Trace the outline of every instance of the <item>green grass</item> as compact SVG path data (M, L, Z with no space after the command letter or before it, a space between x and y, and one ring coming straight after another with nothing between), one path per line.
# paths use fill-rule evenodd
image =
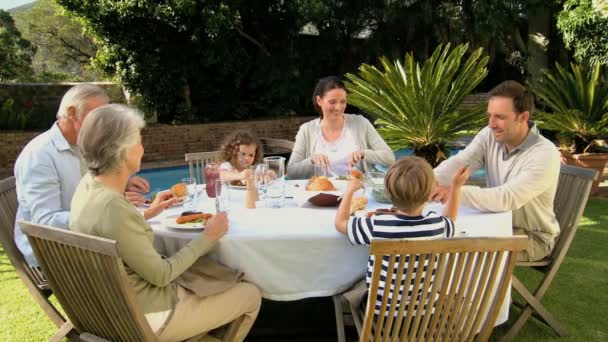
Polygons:
M542 302L566 327L571 333L570 337L561 339L551 330L534 319L530 319L517 337L517 341L608 341L608 279L606 275L608 268L608 201L597 199L589 202L573 244L559 272ZM0 248L0 341L45 341L54 334L55 328L31 297L14 270L4 253ZM539 277L534 270L517 269L516 273L520 279L530 287L538 282ZM493 335L498 336L504 332L505 327L498 327ZM511 321L516 312L512 305Z

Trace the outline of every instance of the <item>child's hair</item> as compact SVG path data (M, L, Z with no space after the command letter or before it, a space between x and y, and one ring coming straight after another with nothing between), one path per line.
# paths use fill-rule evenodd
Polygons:
M435 178L433 170L429 163L421 157L404 157L398 160L389 170L384 180L385 192L387 199L389 199L397 209L408 212L415 209L424 204L429 198L432 190L435 184Z
M239 145L256 145L256 152L253 164L258 164L262 162L263 156L263 149L260 141L250 132L242 130L237 130L226 137L220 148L220 160L229 162L236 168L238 164L237 160L239 149Z

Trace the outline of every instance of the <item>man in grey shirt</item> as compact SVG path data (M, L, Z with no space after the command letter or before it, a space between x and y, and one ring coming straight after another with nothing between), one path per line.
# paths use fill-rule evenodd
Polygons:
M514 81L505 81L490 91L488 103L488 126L481 130L464 150L440 164L435 169L438 184L431 195L431 199L445 202L449 193L449 185L453 174L462 166L469 166L472 172L480 168L486 168L486 189L475 186L462 186L462 205L485 211L513 211L513 235L527 235L529 239L527 250L518 255L518 260L527 261L539 260L550 254L560 229L553 210L553 202L556 191L560 167L560 156L556 146L541 135L531 118L534 107L533 95L522 85Z

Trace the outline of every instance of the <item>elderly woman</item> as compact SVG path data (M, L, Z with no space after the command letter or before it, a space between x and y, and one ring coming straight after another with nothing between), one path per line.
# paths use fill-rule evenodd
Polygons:
M351 168L356 164L364 160L363 168L367 169L368 162L389 166L395 162L394 154L369 121L361 115L344 114L347 103L347 96L344 84L335 75L319 79L313 94L313 105L320 114L320 118L304 123L297 134L294 148L288 164L288 174L291 179L306 178L312 176L314 164L327 165L332 172L339 175L348 174Z
M139 111L123 105L114 104L102 106L91 112L84 122L78 137L78 143L89 171L82 179L73 198L70 217L70 230L116 240L119 254L123 261L131 284L148 322L161 341L180 341L202 334L230 322L244 314L245 319L237 334L239 341L244 339L256 318L261 302L261 294L257 287L251 284L239 281L241 274L199 257L207 253L226 232L228 223L226 213L219 213L207 221L205 231L191 241L172 257L164 258L153 248L153 232L139 212L124 197L125 187L130 176L138 171L144 150L141 141L140 131L145 124ZM204 275L211 279L206 284Z

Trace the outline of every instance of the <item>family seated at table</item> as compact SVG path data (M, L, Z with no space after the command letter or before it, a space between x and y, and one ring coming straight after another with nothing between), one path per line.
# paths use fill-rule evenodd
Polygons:
M150 188L146 180L133 176L139 169L143 152L140 131L144 125L141 114L128 106L108 104L110 99L103 90L93 85L79 85L70 89L63 97L54 127L29 142L16 160L15 173L19 205L17 219L78 231L115 240L140 304L150 324L161 340L179 340L205 333L226 323L243 314L247 317L238 331L238 339L244 339L260 308L260 291L255 285L241 281L239 272L227 269L203 257L227 231L229 222L225 213L218 213L208 220L204 231L172 257L164 258L152 246L153 233L146 221L178 201L169 191L159 192L151 206L140 213L136 208ZM391 213L379 213L370 218L349 217L349 208L353 193L360 188L361 182L351 180L336 215L335 226L354 244L369 244L388 223L392 239L451 237L461 195L463 205L485 211L513 211L513 234L527 234L530 242L527 252L518 257L523 260L539 260L550 253L559 230L552 207L559 171L559 155L556 147L539 133L531 117L534 107L532 95L521 85L512 81L503 82L489 93L488 124L462 152L442 163L433 171L425 161L411 157L395 162L394 154L366 118L345 113L347 90L337 77L327 77L319 80L313 95L313 104L321 116L300 126L287 168L290 179L311 178L315 166L326 166L332 175L348 174L355 166L367 172L370 164L392 165L385 178L385 193L398 211ZM239 181L251 177L251 166L260 162L262 151L259 140L249 132L238 131L231 134L222 147L222 180ZM204 268L215 280L202 287L184 280L189 271ZM27 240L17 225L14 239L30 265L38 266ZM487 188L463 185L470 173L481 167L486 168ZM444 216L432 214L421 218L422 208L428 199L445 202ZM353 291L363 295L369 283L361 282Z

